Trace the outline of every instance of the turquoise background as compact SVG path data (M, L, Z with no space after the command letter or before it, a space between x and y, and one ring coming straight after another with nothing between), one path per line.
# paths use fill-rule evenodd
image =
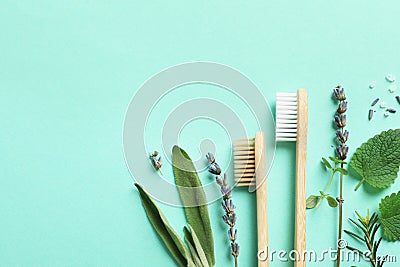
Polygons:
M399 109L393 94L387 93L388 83L383 79L388 72L400 77L400 36L398 32L400 5L398 1L214 1L210 4L203 1L19 1L3 0L0 9L0 110L0 266L174 266L174 262L148 222L124 161L122 149L122 128L125 112L131 98L144 81L166 67L184 62L200 60L226 64L244 73L257 84L273 109L276 91L294 91L299 87L309 88L308 194L316 193L326 185L328 174L319 162L321 157L332 155L333 128L331 122L335 104L330 97L332 88L340 82L346 88L349 101L348 121L350 154L364 141L385 129L399 127L399 113L385 119L380 109L370 123L366 118L370 103L377 96ZM292 249L293 238L294 160L294 144L278 144L274 164L269 176L270 245L275 249ZM239 243L242 249L239 260L240 266L256 266L255 197L242 190L236 190L234 196L238 215ZM337 213L324 203L318 210L308 211L307 234L308 248L319 251L335 246ZM345 182L345 218L353 216L355 210L365 213L368 208L376 211L381 197L400 190L399 180L390 188L377 191L365 186L357 192L352 191L358 180L349 176ZM232 266L219 203L213 203L209 209L214 232L217 266ZM206 122L197 122L184 130L179 143L192 155L196 156L198 140L211 132ZM178 232L185 224L184 213L181 209L159 204ZM229 145L224 134L215 137L220 146L219 160L223 166L229 159ZM399 244L384 242L380 252L395 255L400 262ZM206 86L198 93L223 98L228 104L231 97L216 89ZM163 168L166 177L172 177L171 167L167 163ZM311 263L307 266L335 266L327 260L323 263ZM291 262L274 262L271 266L292 266ZM161 121L169 112L161 107L159 114ZM149 139L159 134L159 126L149 133ZM367 89L370 81L377 81L376 90ZM212 179L205 173L200 173L203 182ZM238 106L238 114L247 112ZM335 195L337 186L330 191ZM369 266L364 262L356 266ZM385 266L398 266L397 262ZM345 228L351 228L346 220Z

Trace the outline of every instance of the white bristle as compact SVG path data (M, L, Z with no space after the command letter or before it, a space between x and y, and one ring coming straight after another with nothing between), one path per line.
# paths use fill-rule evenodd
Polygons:
M279 92L276 96L276 141L296 141L297 139L297 97L297 93L285 93Z

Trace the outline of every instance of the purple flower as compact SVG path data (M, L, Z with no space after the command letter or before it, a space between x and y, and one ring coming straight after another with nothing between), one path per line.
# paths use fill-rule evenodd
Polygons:
M231 241L234 242L236 239L237 233L237 229L233 230L233 228L230 228L228 231L228 235Z
M346 115L335 115L335 117L334 117L336 125L340 128L344 128L346 125Z
M336 152L337 154L339 159L341 160L345 160L347 158L348 150L348 146L344 145L345 146L337 146L336 148Z
M238 257L240 249L240 246L236 243L231 243L232 254L234 257Z
M336 133L336 135L339 141L344 144L345 143L347 142L349 133L346 129L343 133L342 130L337 130Z
M152 164L156 170L160 170L161 172L160 168L162 167L162 158L163 157L157 155L160 154L156 151L155 151L151 154L150 155L150 159ZM158 158L156 157L158 156Z
M347 110L347 103L346 101L342 101L342 103L341 101L337 110L338 113L341 114L346 112Z
M333 92L336 99L338 99L340 101L346 100L346 98L344 90L339 84L334 90L334 92Z
M214 164L215 163L215 159L214 155L210 152L209 151L206 155L206 157L208 161L210 164Z
M221 169L215 161L214 155L211 153L207 153L206 157L210 165L208 171L216 176L216 182L220 187L221 192L223 197L223 200L221 204L225 213L222 217L223 221L229 226L228 235L231 242L231 250L232 254L235 258L236 263L240 248L238 244L236 243L237 229L233 229L236 223L237 217L235 211L236 207L231 199L232 195L231 193L233 188L228 185L227 176L225 172L222 178L221 173Z
M215 175L220 175L221 173L221 169L219 165L215 162L212 164L211 164L208 170L211 173Z
M236 207L233 203L231 199L226 199L221 203L223 208L226 213L230 213L230 214L234 212L236 208Z

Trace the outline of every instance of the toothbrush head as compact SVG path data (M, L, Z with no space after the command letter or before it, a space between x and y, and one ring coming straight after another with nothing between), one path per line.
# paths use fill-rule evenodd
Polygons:
M297 141L298 116L298 93L286 93L278 92L276 96L276 141Z
M235 141L234 146L234 150L233 154L234 160L234 171L235 181L237 184L237 186L256 186L255 179L256 162L255 153L256 148L255 145L255 138L245 138L243 139L239 139Z

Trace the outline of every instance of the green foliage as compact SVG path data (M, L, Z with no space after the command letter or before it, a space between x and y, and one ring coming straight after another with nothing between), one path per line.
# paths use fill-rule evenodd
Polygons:
M327 196L326 198L330 207L334 208L338 206L338 203L335 198L331 197L332 196Z
M185 151L174 145L173 152L173 157L175 179L178 186L181 199L185 207L185 212L190 230L186 227L183 228L186 245L172 227L164 215L150 196L139 184L135 184L138 190L145 210L149 220L171 254L180 266L187 267L209 267L215 265L213 238L207 205L206 197L194 166L190 158Z
M205 253L209 265L213 267L215 263L214 250L214 244L213 237L208 210L207 202L205 194L202 188L202 185L197 173L195 167L188 154L184 150L177 146L174 146L172 152L172 159L175 181L179 191L182 202L185 208L185 212L188 224L192 227L195 233L202 233L198 236L199 242Z
M306 201L306 207L307 209L311 209L315 207L316 206L318 202L320 197L318 196L312 195L308 197Z
M382 267L385 261L383 257L379 257L378 250L382 240L382 236L378 239L376 238L376 234L381 225L379 222L379 218L378 214L374 213L370 216L369 209L366 217L362 217L358 212L356 212L357 218L357 222L351 218L348 218L356 229L358 231L356 232L346 230L343 231L358 241L364 244L369 252L369 254L363 254L366 256L373 267ZM360 257L366 249L358 249L354 247L347 245L347 249L360 253Z
M307 198L306 203L306 208L309 209L318 208L324 199L326 199L329 206L335 209L338 205L338 201L327 193L333 180L336 173L340 173L342 175L348 175L348 171L340 166L348 163L346 163L346 162L337 158L331 157L329 157L332 163L330 163L327 159L323 157L322 160L323 165L329 170L331 171L331 176L329 181L324 191L320 191L320 195L319 196L315 195L312 195Z
M362 179L355 189L356 190L365 182L376 188L385 188L390 186L394 181L396 179L400 164L400 129L392 130L385 131L373 137L359 147L354 154L350 162L350 166L359 174Z
M179 236L174 230L164 215L156 204L147 193L139 184L135 183L140 195L142 202L143 206L145 210L149 220L158 234L161 238L168 249L174 258L179 264L181 266L188 266L191 259L189 252L183 242Z
M383 226L384 234L385 239L392 241L396 241L400 240L400 191L396 194L394 193L382 199L379 205L380 215L380 220Z

